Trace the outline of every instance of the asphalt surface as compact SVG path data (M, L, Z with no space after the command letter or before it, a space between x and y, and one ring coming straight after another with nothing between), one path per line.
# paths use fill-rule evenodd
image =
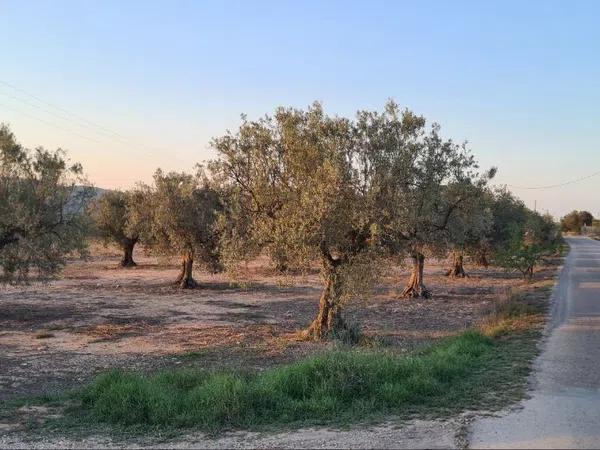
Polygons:
M533 380L531 398L523 402L518 409L512 410L503 416L478 419L471 425L469 443L470 448L600 448L600 242L581 237L568 237L567 241L571 248L554 293L553 311L547 341L537 362Z

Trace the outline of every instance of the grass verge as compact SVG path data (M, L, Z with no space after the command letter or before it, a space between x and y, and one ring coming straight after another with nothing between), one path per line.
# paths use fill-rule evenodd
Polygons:
M262 425L301 423L353 422L383 412L392 413L431 407L444 407L461 402L472 393L469 381L493 359L497 350L490 338L474 331L444 342L416 355L401 358L390 354L349 350L328 352L296 363L255 374L225 373L207 373L199 371L175 371L146 376L114 371L101 376L80 394L83 409L92 421L129 426L195 427L212 432L230 428L250 428Z

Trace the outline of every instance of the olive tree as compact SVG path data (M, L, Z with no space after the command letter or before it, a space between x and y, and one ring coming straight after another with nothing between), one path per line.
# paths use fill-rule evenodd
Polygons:
M490 260L495 258L495 254L507 246L512 237L512 231L516 224L521 227L526 222L528 215L528 210L522 201L518 199L509 191L504 187L499 187L494 189L486 189L480 199L482 206L488 214L489 225L483 234L481 235L471 243L470 253L474 257L475 263L486 268L490 265Z
M141 229L144 224L142 220L143 215L132 213L137 197L134 191L125 192L116 190L106 192L101 198L97 200L93 206L92 213L97 227L105 241L113 242L121 248L123 256L119 264L123 267L131 267L136 266L133 256L134 247L139 241Z
M315 260L320 261L324 285L317 315L305 332L306 336L318 339L329 335L344 327L341 311L344 302L363 293L384 269L382 259L394 244L400 243L398 221L410 206L401 187L415 182L412 146L420 137L419 130L424 120L390 102L383 113L363 111L354 120L326 115L320 104L315 103L307 111L280 107L273 115L252 122L244 118L238 131L215 139L213 145L220 157L209 165L215 178L229 193L228 203L235 205L240 227L234 226L222 239L228 260L236 262L261 249L298 267L308 267Z
M308 268L315 259L320 260L324 282L324 289L320 299L318 314L306 332L307 337L321 338L344 327L341 315L341 304L351 293L350 282L352 270L367 251L372 237L373 211L365 194L359 191L359 175L352 165L357 155L350 120L328 117L319 104L313 104L307 111L279 108L273 116L268 116L256 121L249 121L244 118L239 130L214 139L213 144L220 157L209 165L214 177L229 191L229 201L243 220L235 220L233 224L239 224L224 235L223 243L227 262L234 264L255 254L259 248L301 268Z
M520 223L514 221L509 224L507 229L508 237L503 247L497 250L495 260L498 265L507 269L520 272L526 281L531 281L534 275L535 266L545 257L556 252L562 240L559 228L550 215L542 215L528 209L526 220Z
M588 227L593 225L594 218L592 214L588 211L583 210L585 211L579 211L579 216L583 227L584 226L588 226Z
M513 195L508 189L500 187L493 192L491 198L492 224L487 240L489 249L495 264L506 269L518 271L523 275L524 279L529 280L533 277L535 266L546 256L555 252L563 240L558 226L550 215L542 215L526 207L524 203Z
M89 220L85 213L86 205L94 194L93 189L85 186L86 181L80 164L69 165L63 150L49 151L39 147L33 151L22 148L6 125L0 125L0 256L1 282L18 282L27 281L33 269L42 280L56 275L65 264L67 256L74 252L85 254Z
M209 187L201 172L195 175L174 172L164 173L159 169L154 173L154 182L152 186L139 186L138 191L139 201L135 202L130 222L144 222L148 225L142 229L142 238L149 248L161 255L181 255L181 271L175 283L182 288L192 288L198 286L193 277L194 261L199 261L214 271L219 270L218 235L219 231L217 219L222 206L217 192ZM142 215L150 213L150 218L145 221L141 220Z

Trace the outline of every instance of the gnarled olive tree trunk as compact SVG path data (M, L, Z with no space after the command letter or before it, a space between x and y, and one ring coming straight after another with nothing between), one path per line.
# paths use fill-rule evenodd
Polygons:
M197 282L193 278L193 252L189 250L183 254L181 264L181 272L176 280L176 284L181 288L185 289L189 288L193 288L197 286Z
M530 282L533 280L534 272L534 265L530 265L525 268L520 270L523 276L523 278L526 282Z
M488 268L489 266L489 261L487 257L487 251L485 250L481 250L477 252L476 259L476 264L481 267Z
M133 254L134 248L138 240L137 238L125 238L122 243L123 257L120 262L121 267L133 267L137 265L133 259Z
M341 281L339 275L339 265L338 267L326 269L326 282L325 287L319 301L319 310L317 316L308 328L303 334L307 338L317 340L330 336L336 332L345 328L345 324L342 318L341 313L340 297L341 291Z
M415 252L410 255L413 261L413 267L411 276L409 281L402 293L402 297L417 298L430 298L431 294L429 290L425 286L423 280L424 264L425 256L419 252Z
M463 255L459 252L453 252L453 261L452 268L446 272L446 276L454 278L464 278L468 276L464 270L463 261L464 260Z

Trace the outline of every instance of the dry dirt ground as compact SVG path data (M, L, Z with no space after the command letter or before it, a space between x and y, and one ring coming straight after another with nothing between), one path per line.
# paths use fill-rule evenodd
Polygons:
M292 279L280 277L259 260L248 268L248 283L242 287L232 284L222 275L211 275L195 271L201 288L181 291L172 285L178 271L175 263L137 254L138 268L122 269L117 267L118 254L114 249L95 246L88 261L71 261L60 279L47 284L0 288L0 401L64 391L84 384L98 373L114 367L145 371L163 368L193 366L207 368L241 367L260 370L271 365L289 362L324 349L328 344L299 341L296 332L307 326L316 314L321 287L318 273ZM403 352L478 324L493 302L505 294L510 287L521 284L519 277L494 268L478 269L467 266L470 278L449 281L444 275L445 263L428 261L426 283L435 295L430 300L402 300L397 294L408 277L406 270L394 269L367 302L357 301L345 307L347 319L360 324L361 331L373 341ZM25 409L21 417L12 417L0 424L0 437L31 418ZM554 276L554 268L546 268L536 277L545 278ZM256 445L269 446L269 442L283 446L282 441L257 441ZM233 440L222 445L236 446ZM367 433L365 443L373 442ZM433 427L448 427L434 422ZM3 447L12 443L0 440ZM317 447L320 441L311 441Z

